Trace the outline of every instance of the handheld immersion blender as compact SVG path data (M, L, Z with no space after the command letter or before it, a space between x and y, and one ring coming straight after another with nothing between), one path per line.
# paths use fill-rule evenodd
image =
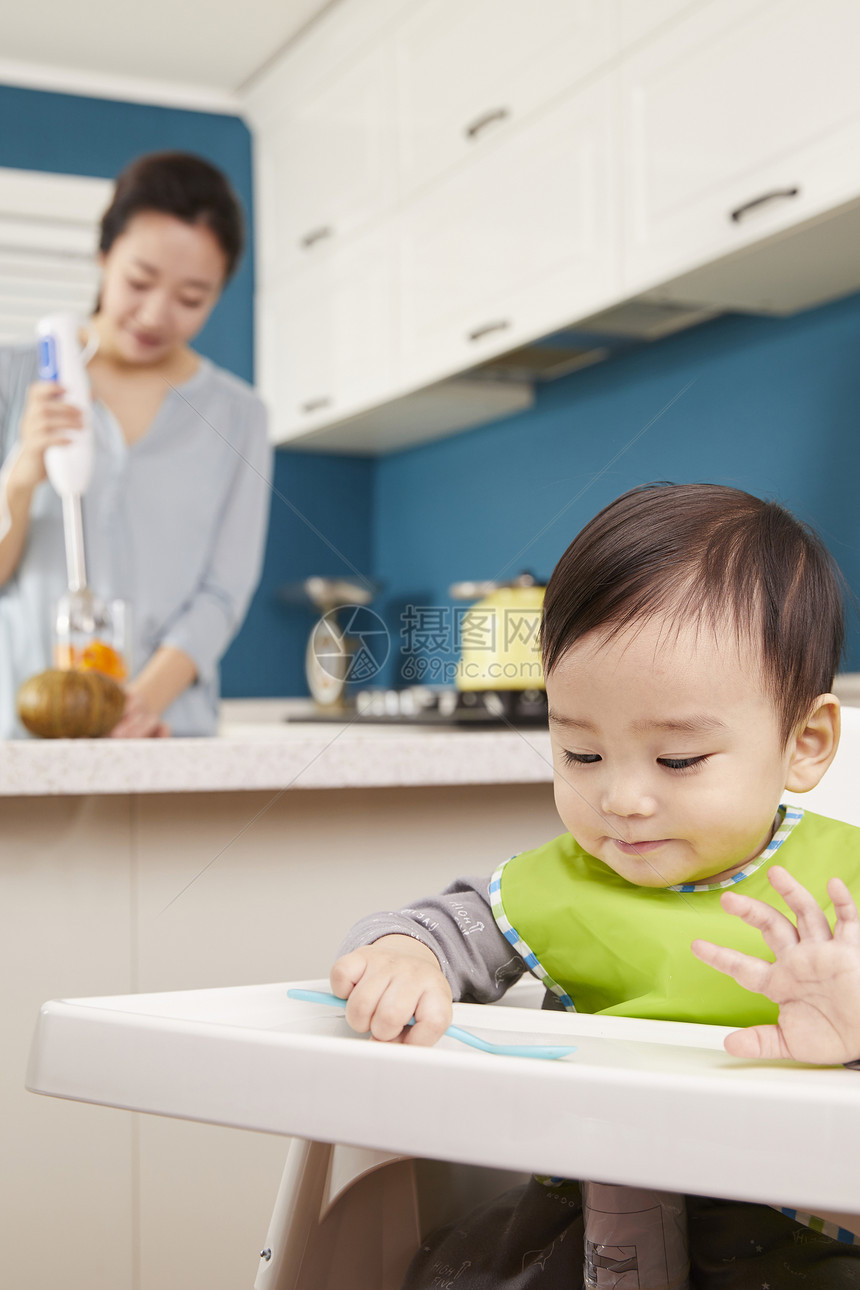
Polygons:
M89 485L93 468L94 440L90 388L85 366L95 349L92 345L83 353L78 338L79 320L71 313L55 313L37 323L39 379L59 383L64 389L63 400L81 410L83 426L69 430L70 443L49 447L45 453L45 466L51 484L62 500L68 591L60 600L57 611L56 628L59 656L55 661L61 667L73 666L77 650L94 639L105 625L105 608L88 587L84 543L81 500Z

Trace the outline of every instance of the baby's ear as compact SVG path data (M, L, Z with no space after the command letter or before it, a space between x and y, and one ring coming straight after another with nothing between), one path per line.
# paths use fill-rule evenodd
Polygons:
M841 726L839 700L832 694L825 694L817 697L809 715L792 738L793 751L787 774L786 789L800 793L808 791L817 785L832 762L838 747Z

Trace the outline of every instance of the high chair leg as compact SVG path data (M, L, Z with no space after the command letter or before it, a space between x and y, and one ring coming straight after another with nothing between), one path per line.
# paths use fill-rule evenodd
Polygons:
M329 1144L292 1138L265 1243L260 1256L260 1265L253 1290L298 1290L301 1266L308 1243L318 1225L333 1147Z
M409 1263L421 1242L414 1166L413 1161L382 1152L293 1139L290 1148L254 1286L256 1290L366 1290L399 1290Z

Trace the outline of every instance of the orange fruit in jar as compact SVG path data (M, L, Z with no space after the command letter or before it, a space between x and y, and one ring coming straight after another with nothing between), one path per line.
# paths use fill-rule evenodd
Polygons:
M124 681L127 676L127 671L123 657L112 647L105 642L98 640L93 640L80 652L80 656L75 666L81 670L92 670L97 671L119 682Z
M55 663L58 668L66 670L96 671L118 682L122 682L128 677L127 669L122 655L106 642L96 639L84 647L78 648L68 645L57 646L55 650Z

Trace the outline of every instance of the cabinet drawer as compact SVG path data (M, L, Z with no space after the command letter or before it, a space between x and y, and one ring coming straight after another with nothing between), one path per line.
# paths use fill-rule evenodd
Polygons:
M824 0L813 9L801 0L733 1L705 6L630 59L621 70L627 219L625 243L625 291L647 288L819 214L860 193L860 153L853 144L856 122L860 121L860 86L855 65L860 38L860 6L852 0Z
M402 371L407 384L419 384L473 366L486 358L553 330L605 305L619 290L617 230L618 203L613 165L614 103L610 83L604 80L512 134L508 140L404 209L401 221L401 301Z
M403 194L408 194L501 135L599 68L615 51L615 4L602 0L541 0L537 7L515 0L425 0L400 27L396 39L400 174Z
M283 442L388 397L394 384L394 238L387 225L365 236L357 237L295 273L280 277L258 294L258 384L271 412L272 441Z
M261 209L259 259L261 276L292 271L355 232L395 202L395 114L392 48L386 41L345 70L336 80L302 102L288 106L278 120L269 124L258 144L258 198Z

